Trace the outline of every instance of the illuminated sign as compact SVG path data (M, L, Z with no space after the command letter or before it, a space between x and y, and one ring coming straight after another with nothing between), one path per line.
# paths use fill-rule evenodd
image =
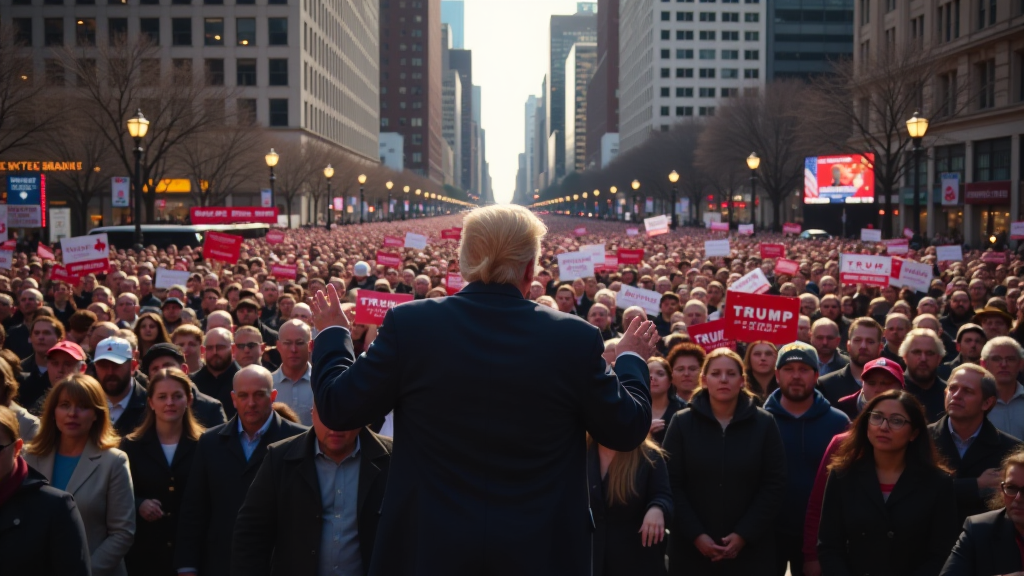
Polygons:
M65 161L0 161L0 171L17 172L25 171L32 172L81 171L83 162Z

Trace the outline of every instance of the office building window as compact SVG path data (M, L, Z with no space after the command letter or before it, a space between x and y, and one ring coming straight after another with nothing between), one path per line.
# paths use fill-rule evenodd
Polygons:
M676 88L676 97L685 98L693 97L693 88Z
M148 39L151 45L156 46L160 44L160 18L140 18L140 35Z
M716 40L716 32L712 30L713 31L705 31L703 30L699 32L699 39L702 40L712 40L710 41Z
M980 182L1006 180L1010 179L1011 137L979 141L974 142L974 182Z
M422 163L422 153L420 152L413 152L411 155L413 164L417 164Z
M93 18L80 18L76 20L76 44L79 46L90 47L96 45L96 20Z
M206 59L205 64L206 84L212 86L223 86L225 81L225 67L223 59Z
M682 117L693 116L693 107L687 106L676 107L676 117Z
M711 106L709 107L700 107L698 112L699 116L714 116L715 112L715 107Z
M256 59L238 59L236 66L237 70L236 75L236 84L239 86L257 86Z
M759 41L759 31L748 31L744 33L744 41Z
M721 71L721 79L739 79L739 69L723 68Z
M702 60L714 60L716 56L716 51L712 49L700 49L699 52L699 58Z
M288 59L269 59L268 63L269 85L274 86L288 86Z
M219 46L224 44L224 22L223 18L204 18L204 44L208 46Z
M715 12L700 12L699 17L699 22L715 22L717 16Z
M694 55L694 51L691 49L676 49L676 59L693 59Z
M236 18L236 41L239 46L256 46L256 22L254 18Z
M661 68L660 71L660 77L663 78L670 78L671 73L669 68Z
M993 58L979 63L975 65L977 81L978 108L983 109L995 107L995 62Z
M236 99L236 111L237 121L239 125L254 125L257 119L257 103L255 99L244 98Z
M44 21L44 42L46 46L62 46L64 41L64 32L63 27L64 23L62 18L46 18Z
M739 50L722 50L721 55L722 59L727 60L739 60Z
M722 14L722 22L730 22L739 23L739 12L727 12Z
M744 60L759 60L759 50L744 50Z
M121 45L127 41L128 26L128 22L127 18L108 18L108 43L111 45Z
M738 97L738 88L721 88L721 97L725 98Z
M865 25L870 23L870 11L871 3L875 0L860 0L861 25Z
M713 68L701 68L699 72L699 78L712 79L716 77L716 70Z
M675 78L693 78L694 76L693 72L694 72L692 68L677 68Z
M691 22L694 20L693 16L693 12L676 12L676 21L684 21Z
M699 88L699 97L704 98L714 98L716 93L716 88Z
M288 45L288 18L268 18L268 41L269 45Z
M744 69L744 79L759 79L759 69Z
M661 59L670 59L671 57L671 50L669 49L661 49L660 51L660 55Z
M670 40L671 38L671 31L669 30L661 30L660 32L660 36L661 40Z
M12 20L15 36L15 42L26 47L31 47L33 42L32 25L32 18L15 18Z
M660 14L661 21L670 21L671 17L671 13L667 11L662 11Z
M288 126L288 99L269 99L269 126L274 127L284 127Z
M192 46L192 37L191 18L172 18L172 46Z
M750 23L755 23L759 22L759 13L744 13L744 21Z
M660 90L660 96L663 97L670 97L670 88L666 87L661 87Z
M722 41L739 41L739 31L722 31Z
M896 9L896 0L885 0L886 4L886 11L889 12Z
M670 114L670 107L668 106L661 106L660 109L660 116L665 117L669 116Z
M681 30L676 32L676 40L693 40L694 36L693 31L685 31Z

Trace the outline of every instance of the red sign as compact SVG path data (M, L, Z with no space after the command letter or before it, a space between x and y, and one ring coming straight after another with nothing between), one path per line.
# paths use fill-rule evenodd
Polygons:
M640 264L644 256L644 249L638 249L634 250L620 248L617 250L618 264Z
M404 238L391 236L384 236L384 247L404 247L405 242Z
M276 230L272 230L267 232L266 237L265 237L268 244L279 244L284 242L285 238L285 233L282 231Z
M801 226L798 224L793 224L787 223L783 225L782 230L784 234L799 234L801 231Z
M446 239L461 240L461 228L452 228L443 230L442 229L441 236L442 239Z
M595 272L613 272L617 271L619 262L618 256L612 255L606 255L604 263L600 265L595 266Z
M763 242L760 246L760 254L762 258L784 258L786 253L785 244L764 244Z
M710 230L715 231L729 231L729 223L725 222L711 222L710 226Z
M1006 264L1008 261L1008 254L1005 252L986 252L982 254L981 259L983 262L997 264Z
M0 249L5 250L16 250L17 241L13 239L10 239L0 244Z
M588 232L587 231L585 227L578 227L574 229L574 233L576 236L580 236L584 235Z
M400 255L393 254L377 251L376 256L376 262L377 264L398 269L402 266L403 261Z
M57 265L51 268L50 275L51 280L64 282L73 284L78 283L79 277L71 274L68 271L63 265Z
M272 264L269 272L277 278L297 279L297 265L277 264Z
M702 347L706 353L710 353L712 350L724 347L736 351L736 341L728 339L724 336L726 321L723 319L713 321L687 327L687 333L692 341Z
M964 198L966 204L1008 204L1010 200L1011 181L992 181L986 182L969 183L965 185L965 193Z
M109 259L104 259L100 260L92 260L68 264L66 266L67 273L72 276L78 277L85 276L89 274L105 273L109 272Z
M55 258L53 250L41 243L37 245L37 255L41 258L45 260L52 260Z
M463 288L464 282L459 272L449 272L446 281L446 288L449 295L455 294Z
M212 260L218 260L226 263L233 264L239 260L240 256L240 250L244 239L240 236L226 234L214 231L210 231L206 235L203 247L203 255L205 259Z
M208 208L200 207L191 207L191 221L192 225L215 224L260 223L276 224L278 220L278 208L244 207Z
M776 274L780 274L795 275L799 270L799 263L795 261L783 258L779 258L776 262L774 270Z
M908 239L912 239L914 235L913 229L909 228L905 228L903 232L904 237Z
M388 310L400 304L414 300L412 294L396 294L377 292L371 290L359 289L357 293L355 324L381 325Z
M725 338L745 342L760 340L766 340L778 345L788 344L797 340L800 302L799 298L730 292L725 308Z

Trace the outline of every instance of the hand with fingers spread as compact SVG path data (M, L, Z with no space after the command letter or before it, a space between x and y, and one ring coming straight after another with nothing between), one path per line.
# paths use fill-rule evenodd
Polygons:
M648 509L645 515L643 523L639 531L642 539L642 545L645 547L650 547L659 543L664 539L665 527L664 513L660 507L655 505Z
M633 352L639 355L642 359L647 360L653 353L660 338L654 323L649 321L643 321L639 318L634 318L626 329L624 334L615 347L616 353L620 354L624 352Z
M310 306L313 315L314 325L318 333L330 327L339 326L347 329L351 326L347 317L343 311L337 291L333 283L326 286L327 294L325 295L323 290L318 291L310 300Z

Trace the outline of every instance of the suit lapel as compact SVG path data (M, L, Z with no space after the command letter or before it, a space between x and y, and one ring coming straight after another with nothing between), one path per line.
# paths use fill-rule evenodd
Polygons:
M889 497L885 502L889 509L899 501L913 493L920 486L923 479L921 471L918 466L912 463L908 462L907 466L896 483Z
M939 431L938 440L938 447L940 452L949 458L951 466L954 470L959 470L964 467L958 451L949 429L948 416L943 416L938 422ZM970 450L964 454L966 455L970 454Z
M181 438L176 449L169 468L173 471L180 463L184 459L190 456L195 449L196 441L184 438Z
M298 443L293 443L285 457L286 460L298 462L297 469L299 475L309 486L319 500L320 488L316 469L315 458L315 433L310 429L303 441Z
M147 431L145 435L141 440L141 446L144 454L163 470L169 470L169 466L161 445L157 436L155 426ZM175 456L177 456L177 449Z
M860 462L853 472L857 482L860 483L872 504L877 507L888 517L888 509L882 495L879 482L873 464L870 460L866 459ZM891 493L889 499L890 503L892 499L892 494Z
M370 488L382 470L376 460L386 456L386 451L365 427L360 433L360 444L362 453L358 478L357 497L357 518L361 517L363 507L369 493Z
M245 469L245 473L248 473L250 468L259 464L269 444L275 442L279 439L281 422L279 417L276 413L272 412L270 417L271 419L270 425L266 431L261 437L259 443L246 463Z
M219 433L223 440L227 445L228 451L238 458L238 460L243 466L247 464L245 455L241 445L240 433L238 427L238 415L230 419L223 429Z
M99 467L99 461L102 455L98 448L91 442L88 442L77 465L70 478L67 487L67 492L74 495L76 491L80 488Z

